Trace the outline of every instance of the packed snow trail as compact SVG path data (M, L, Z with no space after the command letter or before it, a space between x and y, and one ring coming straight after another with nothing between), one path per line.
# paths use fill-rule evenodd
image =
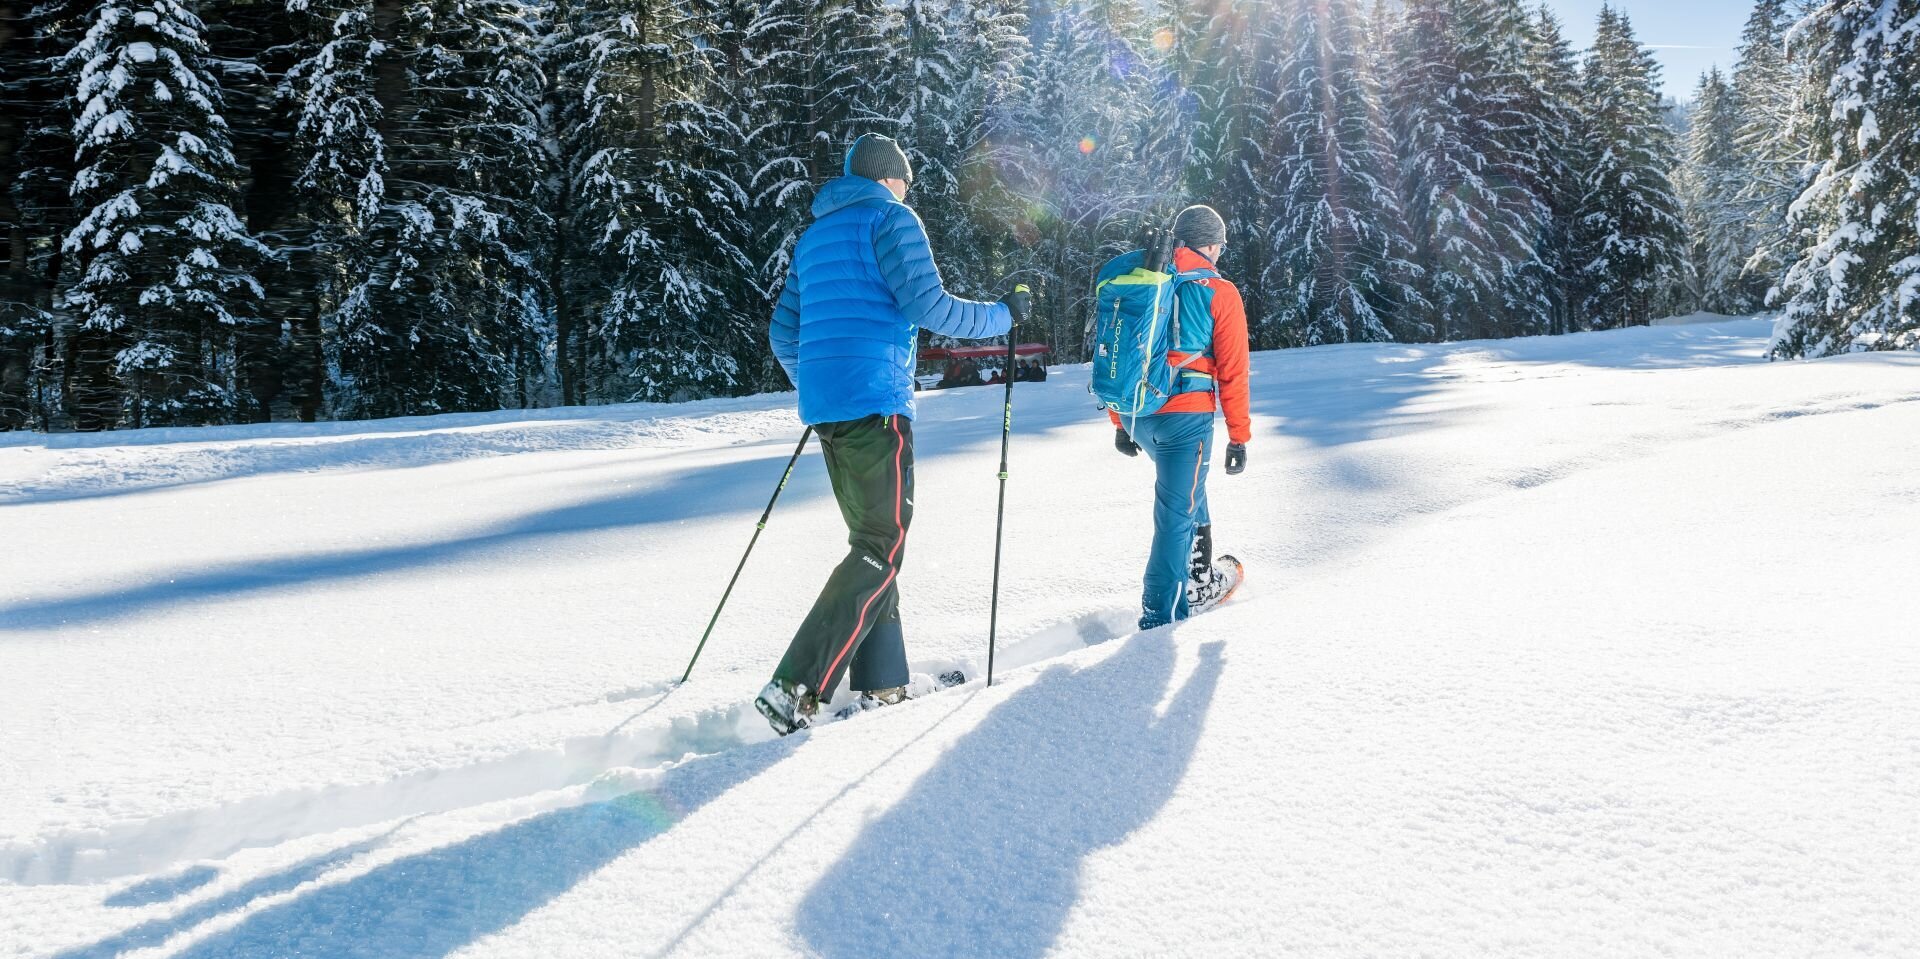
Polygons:
M788 395L694 404L71 437L0 436L0 730L0 956L194 956L869 955L1912 955L1920 952L1920 657L1905 576L1920 543L1920 358L1902 354L1768 365L1760 321L1437 346L1346 346L1257 355L1250 470L1211 480L1219 549L1247 560L1252 580L1225 608L1167 630L1133 632L1151 479L1088 407L1083 369L1017 388L998 686L973 684L777 741L747 705L841 549L842 531L816 457L803 458L690 684L677 678L799 432ZM922 394L916 515L902 597L915 669L982 668L1000 421L997 389Z

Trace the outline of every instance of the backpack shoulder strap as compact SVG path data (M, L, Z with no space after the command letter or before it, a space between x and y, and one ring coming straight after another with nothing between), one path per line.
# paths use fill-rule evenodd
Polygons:
M1186 283L1212 278L1219 278L1221 274L1210 268L1201 268L1195 270L1180 272L1174 275L1172 283L1173 303L1171 313L1171 333L1170 344L1177 346L1180 340L1180 302L1177 294L1180 286ZM1192 361L1191 355L1183 366Z

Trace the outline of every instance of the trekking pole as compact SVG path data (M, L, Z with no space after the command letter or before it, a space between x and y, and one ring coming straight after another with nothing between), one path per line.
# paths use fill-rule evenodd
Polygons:
M1000 579L1005 500L1008 472L1008 456L1011 427L1013 379L1012 373L1016 357L1016 327L1026 317L1014 316L1008 332L1008 346L1003 407L1003 429L999 476L1000 484L996 523L996 532L992 590L990 608L989 652L987 684L990 688L993 681L997 631L997 610ZM1015 292L1030 292L1028 287L1023 284L1014 286Z
M686 682L706 643L755 545L760 534L766 527L771 511L788 482L798 459L811 437L812 427L807 425L759 521L739 564L736 568L702 637L679 682Z

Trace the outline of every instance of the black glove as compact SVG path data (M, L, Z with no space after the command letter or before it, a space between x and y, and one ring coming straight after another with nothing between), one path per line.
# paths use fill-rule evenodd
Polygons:
M1115 446L1118 451L1130 457L1137 456L1140 452L1140 448L1123 428L1116 428L1115 439Z
M1245 444L1239 443L1228 443L1225 464L1225 472L1229 475L1236 475L1242 473L1246 467L1247 452Z
M1012 314L1013 322L1017 324L1025 321L1030 310L1032 295L1028 287L1023 284L1014 286L1013 291L1002 296L1000 302L1008 307Z

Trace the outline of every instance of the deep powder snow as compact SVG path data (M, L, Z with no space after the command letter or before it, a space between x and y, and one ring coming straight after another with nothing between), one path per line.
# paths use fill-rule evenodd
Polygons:
M1765 320L1508 341L1333 347L1256 355L1250 470L1211 478L1218 544L1246 560L1251 581L1219 612L1146 634L1131 628L1148 535L1150 467L1117 455L1074 367L1017 389L998 685L969 685L778 741L747 705L839 553L844 532L815 453L802 460L690 684L673 686L799 433L790 397L345 423L0 439L0 956L791 956L1775 956L1920 954L1920 659L1911 584L1920 531L1920 358L1906 354L1767 364ZM916 670L983 669L1000 422L997 387L921 395L915 519L902 610Z

